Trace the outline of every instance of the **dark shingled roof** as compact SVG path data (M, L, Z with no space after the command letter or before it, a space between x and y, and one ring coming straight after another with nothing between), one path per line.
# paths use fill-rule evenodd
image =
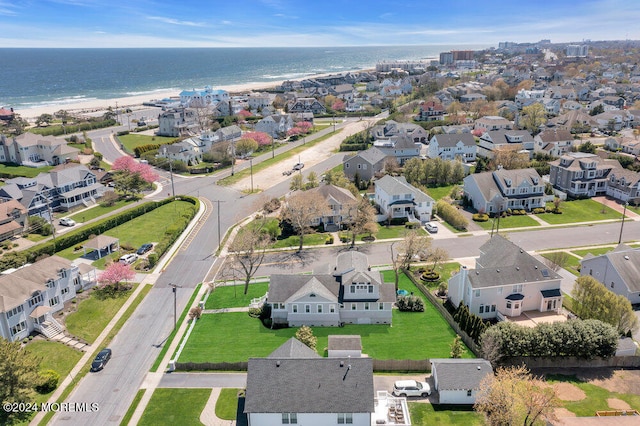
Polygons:
M438 391L449 390L468 390L479 389L480 382L489 374L493 374L493 370L489 361L482 359L431 359L432 369L433 376L437 376L438 384Z
M362 350L361 337L360 335L328 335L328 350Z
M374 409L374 394L372 358L324 358L306 359L270 358L266 359L252 358L248 360L245 413L372 413Z
M270 354L267 358L320 358L320 355L300 341L293 337L292 337L284 343Z

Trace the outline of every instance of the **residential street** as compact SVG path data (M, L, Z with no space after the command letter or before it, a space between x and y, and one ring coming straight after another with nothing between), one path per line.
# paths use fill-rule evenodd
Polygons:
M217 180L230 172L226 171L216 175L196 178L174 176L175 193L195 195L204 200L208 210L202 218L202 223L178 250L156 282L153 288L112 342L113 357L104 371L86 375L66 400L68 402L97 402L101 409L96 413L67 412L56 415L51 423L70 425L101 424L119 424L139 388L143 385L146 376L173 326L174 297L168 283L178 284L176 303L178 314L184 309L195 286L200 282L213 279L215 257L218 241L234 224L251 214L265 198L282 196L289 191L289 178L277 181L269 179L268 171L254 176L256 186L265 189L262 193L246 196L236 189L215 185ZM557 248L617 243L620 227L620 222L565 228L536 229L507 233L509 239L528 251ZM289 252L269 253L257 275L287 272L296 273L310 271L322 264L334 263L336 253L347 247L321 247L305 250L301 253ZM483 231L463 236L436 237L434 245L445 248L452 258L467 258L477 256L479 247L490 237ZM390 264L390 242L358 245L357 249L367 253L371 265ZM108 135L97 138L93 135L103 130L91 134L99 151L104 153L107 160L112 161L122 154L115 147L109 148ZM206 384L208 380L214 380L221 385L236 387L239 380L235 377L199 375L185 380ZM314 170L319 174L341 162L343 154L335 154L303 170ZM626 221L623 241L640 240L640 222ZM181 374L164 374L161 379L162 386L180 383ZM164 198L171 187L166 185L156 198ZM168 182L167 175L163 173L165 186ZM270 158L271 152L260 158ZM222 235L217 234L218 227Z

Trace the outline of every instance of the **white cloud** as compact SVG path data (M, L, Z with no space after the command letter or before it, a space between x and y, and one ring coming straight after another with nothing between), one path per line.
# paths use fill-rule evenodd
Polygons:
M205 27L208 25L202 22L184 21L171 18L155 16L147 16L147 19L162 22L167 24L183 26L196 27Z

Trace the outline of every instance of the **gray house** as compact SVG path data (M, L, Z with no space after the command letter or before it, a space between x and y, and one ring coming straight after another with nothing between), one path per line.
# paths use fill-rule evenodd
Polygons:
M476 397L480 388L480 384L485 377L493 374L493 369L489 361L482 359L430 359L431 369L434 381L434 387L439 396L439 404L475 404Z
M640 249L634 249L621 243L614 250L599 256L594 256L589 254L581 260L581 275L584 276L588 275L593 277L603 284L606 288L615 293L626 297L633 304L640 303Z
M374 178L376 174L380 173L383 169L387 155L380 149L374 147L360 152L355 155L346 155L343 160L343 167L344 173L349 179L353 181L357 173L359 178L364 181L369 181Z
M544 193L545 186L538 172L532 168L509 170L501 169L491 172L472 174L464 178L464 194L476 210L487 213L496 213L505 211L509 209L521 209L530 210L545 206Z
M306 325L311 326L338 326L342 324L391 324L392 314L392 306L395 301L395 286L391 283L384 283L381 272L371 271L366 254L354 251L339 253L332 271L326 264L326 270L308 275L272 274L266 300L272 309L271 318L275 324L286 324L291 327Z
M290 341L285 343L289 348L279 348L267 358L250 358L248 362L246 396L244 411L247 415L249 426L279 426L283 424L306 425L326 425L345 424L361 426L371 426L374 410L373 361L369 358L324 358L301 347L302 343Z
M612 170L622 168L618 160L602 159L599 155L579 152L571 152L564 155L560 158L550 163L550 182L555 188L567 193L569 196L578 198L583 197L591 197L599 195L605 195L607 188L607 181Z

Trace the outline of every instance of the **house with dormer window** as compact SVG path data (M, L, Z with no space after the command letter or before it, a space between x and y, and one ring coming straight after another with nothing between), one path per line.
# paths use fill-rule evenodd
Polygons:
M305 326L339 326L343 324L391 324L392 316L392 306L395 301L395 288L393 283L384 283L381 272L371 270L366 254L355 251L339 253L332 269L327 264L323 271L315 271L310 275L274 274L270 277L269 289L265 301L271 308L271 318L274 324L284 324L292 327Z
M621 165L617 160L607 159L602 159L599 155L579 152L571 152L564 155L557 160L550 162L550 182L554 188L564 192L568 195L575 198L586 197L591 197L606 194L609 175L613 169L622 169Z
M636 204L640 203L640 173L630 170L622 168L614 168L609 174L606 190L606 195L611 197L624 203L627 202L632 204Z
M444 160L454 160L457 158L466 163L475 161L477 148L474 137L469 133L444 134L434 135L429 142L428 155L431 158L440 158Z
M17 269L5 271L0 276L0 336L10 341L18 341L27 337L31 332L36 331L50 338L62 332L63 328L54 318L53 314L63 309L64 303L76 297L76 291L89 285L84 280L79 268L66 259L54 255L36 262Z
M448 297L454 306L464 303L470 311L484 319L508 320L512 317L518 317L528 311L559 313L562 307L561 276L522 249L499 234L497 234L480 247L480 255L476 260L475 269L469 269L465 266L448 280Z
M68 145L66 140L56 138L52 136L43 136L27 132L20 135L7 138L3 135L0 135L0 163L12 163L32 167L38 167L61 164L78 159L79 150L78 149Z
M390 219L401 218L406 218L407 221L417 221L425 223L431 220L432 212L435 202L432 198L422 191L407 182L404 176L397 177L386 175L375 181L375 201L379 208L382 215Z
M534 148L534 140L532 135L526 130L490 130L485 132L480 136L477 148L477 155L488 158L494 158L497 150L506 149L518 151L527 151L530 156Z
M535 208L545 208L544 191L545 185L537 171L532 168L511 170L501 169L495 171L472 174L464 178L464 195L477 211L489 213L497 213L512 209L523 209L529 211Z

